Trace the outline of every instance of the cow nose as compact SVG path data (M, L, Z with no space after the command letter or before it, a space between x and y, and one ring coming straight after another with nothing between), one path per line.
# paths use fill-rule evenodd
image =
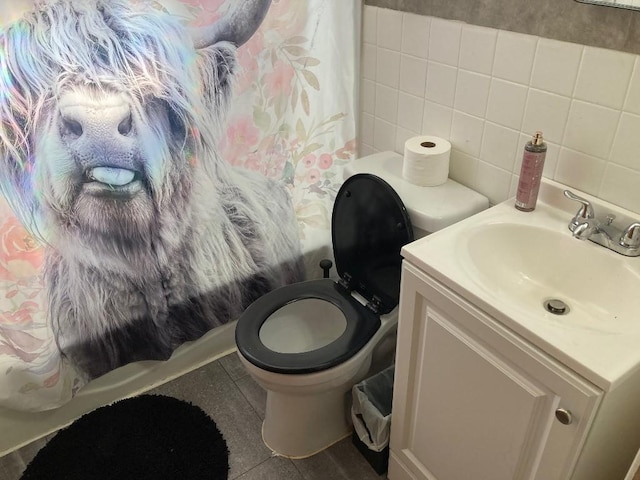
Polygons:
M77 104L64 106L61 110L61 133L68 138L75 139L85 136L95 139L107 136L113 137L114 134L125 136L131 135L133 128L133 121L130 107L126 104L121 103L117 105L101 105L103 106Z

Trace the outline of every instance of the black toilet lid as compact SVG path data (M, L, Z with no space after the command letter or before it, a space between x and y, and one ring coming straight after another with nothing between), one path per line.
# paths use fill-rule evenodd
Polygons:
M376 298L379 302L379 313L388 313L398 304L399 298L402 257L399 252L404 245L413 241L413 230L407 210L397 193L386 181L372 174L357 174L347 179L338 192L333 209L332 220L332 239L337 272L344 279L348 279L351 288L370 301Z

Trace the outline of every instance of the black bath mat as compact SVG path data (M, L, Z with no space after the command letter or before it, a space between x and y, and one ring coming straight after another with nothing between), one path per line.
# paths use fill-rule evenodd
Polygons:
M228 449L225 441L212 419L198 407L171 397L156 395L144 395L124 400L88 413L58 433L41 449L25 471L20 480L44 479L85 480L114 479L161 480L187 479L192 480L202 479L215 480L228 478Z

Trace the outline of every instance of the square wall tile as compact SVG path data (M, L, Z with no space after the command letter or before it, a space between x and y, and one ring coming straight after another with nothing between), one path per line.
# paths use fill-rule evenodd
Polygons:
M363 10L362 23L362 38L363 42L371 44L376 44L377 40L377 16L378 8L376 7L365 5Z
M475 73L460 69L458 72L455 96L454 108L463 112L471 114L480 117L484 117L488 100L490 84L490 76Z
M512 172L518 146L519 132L490 122L485 122L482 145L481 148L480 159L499 168Z
M374 119L373 115L362 113L360 117L360 140L365 144L373 146L374 142Z
M563 142L565 147L590 155L604 159L608 158L620 115L619 111L593 104L574 100L571 106Z
M375 104L375 116L381 119L394 124L396 123L398 110L398 90L378 84L376 85Z
M377 47L373 45L369 44L363 44L361 54L361 72L362 78L374 81L376 80L376 69L377 51Z
M552 142L561 143L570 108L570 98L535 89L530 89L528 95L522 127L522 132L532 134L536 131L542 131L545 139Z
M377 14L377 46L400 52L402 43L402 27L403 15L401 11L379 8Z
M475 183L479 160L472 156L464 153L456 149L452 149L450 156L450 164L449 177L457 182L475 190Z
M559 153L558 164L554 180L564 184L578 189L597 197L606 162L600 159L566 148L561 148Z
M547 145L547 150L543 172L543 176L550 179L554 178L556 173L558 161L560 150L560 145L548 142Z
M508 198L511 181L511 173L479 160L474 185L474 189L487 197L492 205L502 202Z
M402 42L401 51L403 53L424 59L428 59L429 47L430 23L430 17L409 13L403 13L403 20Z
M415 135L420 132L422 128L423 106L424 101L422 98L400 92L398 100L398 115L397 122L398 126L414 132Z
M482 119L456 111L454 109L451 130L451 136L450 140L452 147L475 157L479 156L481 147L484 123Z
M457 73L457 68L439 63L432 62L428 62L425 98L432 101L446 106L453 107L455 98L455 92Z
M427 62L426 60L402 54L400 68L400 77L399 82L400 90L410 94L422 97L424 96L426 82L427 68Z
M610 160L615 163L635 170L640 172L640 116L627 113L622 113L613 144ZM640 183L637 188L640 190Z
M566 96L571 96L573 91L584 47L581 45L543 38L539 38L537 49L535 56L531 81L531 86L540 89Z
M382 48L377 48L376 73L376 81L384 85L397 89L399 85L400 59L401 61L400 53L398 52Z
M578 74L574 94L574 98L613 108L622 109L634 66L635 56L628 53L586 46L584 50L582 61Z
M474 72L490 75L492 71L496 45L498 30L474 25L464 25L462 29L460 53L459 58L459 67Z
M460 49L460 43L462 27L463 23L439 18L432 18L430 27L429 50L429 60L442 63L453 66L457 66Z
M396 138L396 125L377 118L374 119L374 137L373 146L376 151L391 151L395 150Z
M453 109L430 101L424 101L424 108L421 134L438 136L445 139L450 139L451 133L451 127L453 115Z
M640 56L637 56L635 62L634 70L633 71L630 84L624 106L624 110L636 114L640 114Z
M640 215L640 190L637 185L640 185L640 172L609 163L606 168L600 192L599 197L605 200L620 206Z
M360 111L371 114L375 114L375 82L366 79L362 79L360 83Z
M406 141L412 137L416 136L416 133L405 129L399 126L396 131L396 143L394 151L402 155L404 154L404 146Z
M493 75L502 79L525 85L529 84L538 37L502 30L498 32L493 70Z
M487 108L486 119L509 128L519 129L522 123L527 97L527 87L510 82L505 81L493 78L491 83Z
M513 197L516 196L519 179L519 176L512 174L512 175L509 192L509 197Z

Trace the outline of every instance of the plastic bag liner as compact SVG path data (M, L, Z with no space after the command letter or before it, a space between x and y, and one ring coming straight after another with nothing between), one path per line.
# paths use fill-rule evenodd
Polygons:
M381 452L389 444L394 375L394 364L379 373L355 385L352 390L353 400L351 414L355 432L362 442L371 450L375 452Z

